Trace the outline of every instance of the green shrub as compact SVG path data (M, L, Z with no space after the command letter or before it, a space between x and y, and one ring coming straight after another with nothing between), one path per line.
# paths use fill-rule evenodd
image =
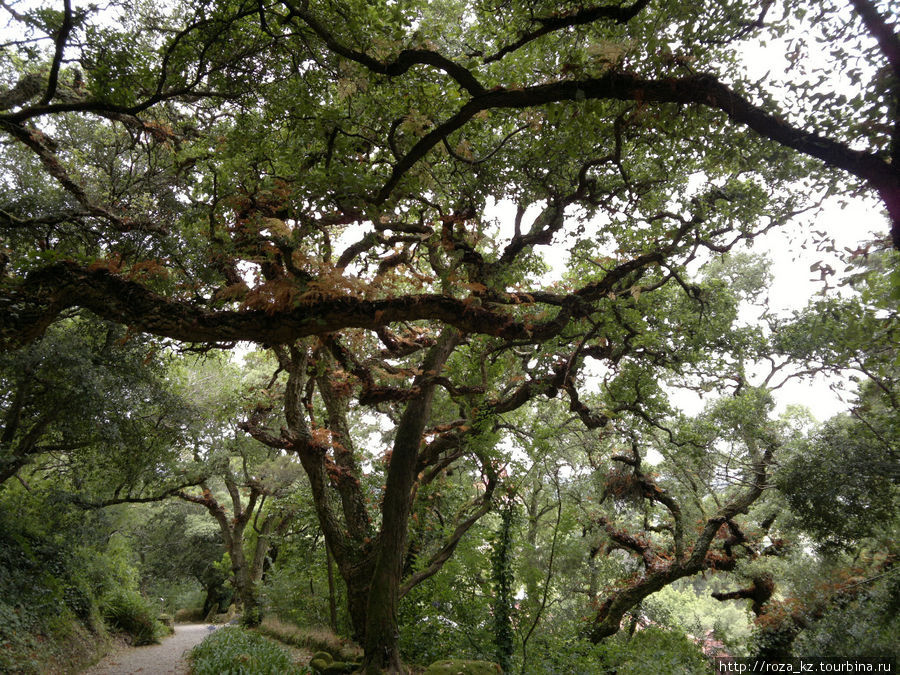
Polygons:
M91 596L89 589L85 588L84 584L80 579L63 587L62 594L64 604L72 611L74 615L86 625L90 625L92 614L94 607L94 600Z
M190 652L191 670L192 675L300 675L309 673L308 670L292 663L290 655L284 650L264 637L236 626L229 626L214 631L199 645Z
M433 664L426 669L424 675L498 675L503 672L501 668L498 664L486 661L464 660L443 660Z
M164 628L156 618L157 612L153 606L136 591L119 590L105 597L102 603L102 611L103 617L111 629L124 633L131 637L131 643L136 646L155 643L164 632Z
M702 675L710 672L710 666L699 647L680 631L667 630L654 626L650 626L630 636L620 634L600 644L599 656L609 671L621 675L641 675L652 672L669 673L679 673L685 675Z
M30 513L26 500L33 496L5 488L6 492L0 494L0 672L31 673L58 672L57 661L80 664L94 657L94 650L101 651L106 644L90 583L86 580L85 559L75 543L80 537L71 534L64 525L46 517L42 519ZM88 634L91 639L85 650L83 642Z
M185 608L179 609L175 612L174 619L175 623L198 623L203 621L204 617L203 611L201 607L197 607L195 608Z
M322 587L327 583L324 575L325 561L319 559L314 552L302 550L302 545L293 543L286 544L280 546L276 565L267 573L265 582L261 590L261 599L271 615L300 626L312 626L327 625L329 621L328 595L323 593L309 594L309 583L314 577L317 587ZM346 602L343 592L343 583L335 589L337 594L336 600L338 608L344 606ZM340 618L344 618L343 612L339 612ZM318 554L324 553L320 547Z
M33 633L34 628L30 615L20 607L14 607L0 599L0 639L2 643L0 650L0 672L38 673L40 664L36 656L40 645Z
M534 649L529 649L530 655L525 673L538 675L644 675L650 673L677 673L681 675L705 675L711 672L711 665L698 646L680 630L667 630L654 625L635 632L630 638L624 630L598 644L593 644L584 639L570 639L563 641L536 642Z

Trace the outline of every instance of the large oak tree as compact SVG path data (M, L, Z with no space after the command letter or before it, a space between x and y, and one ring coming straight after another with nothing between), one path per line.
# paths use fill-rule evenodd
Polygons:
M658 315L674 292L702 318L711 300L684 274L687 263L779 226L829 192L871 191L888 211L894 245L900 244L900 46L886 2L785 2L479 3L186 1L167 8L114 1L101 13L64 3L32 11L3 5L14 32L4 45L0 119L6 168L0 200L0 343L12 349L41 335L60 315L79 307L140 332L221 348L246 340L273 348L281 371L271 384L277 403L258 405L243 427L260 441L298 454L310 481L321 527L347 584L354 628L365 644L367 669L400 670L395 606L405 590L438 570L472 522L488 509L498 469L489 444L504 415L534 400L561 395L587 428L604 429L609 416L584 404L580 374L587 359L613 369L635 362L669 368L711 347ZM481 494L419 569L403 579L408 520L417 492L466 456L482 475ZM365 442L347 422L365 406L391 426L381 486L369 486ZM770 39L789 47L785 87L769 76L754 80L743 67L741 53ZM584 271L559 283L546 283L541 251L550 244L567 247ZM816 39L828 46L825 62L809 58ZM842 73L846 94L822 70L830 67ZM504 228L496 220L498 202L509 206Z

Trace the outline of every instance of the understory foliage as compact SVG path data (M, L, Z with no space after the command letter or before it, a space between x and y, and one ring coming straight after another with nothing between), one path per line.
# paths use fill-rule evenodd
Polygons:
M66 641L75 631L96 629L99 622L96 601L85 573L85 562L78 551L74 556L67 542L48 536L32 527L22 528L19 523L9 522L4 509L0 526L0 632L0 669L6 672L40 673L57 655L51 652L63 651ZM5 507L10 500L4 500Z
M0 668L5 672L34 673L60 671L82 665L99 655L109 642L108 631L123 631L140 643L152 642L163 630L156 620L159 610L138 594L137 571L127 542L111 533L122 524L121 520L106 514L87 514L42 491L47 486L34 479L28 491L21 485L8 486L0 496L0 642Z
M710 664L698 647L682 633L651 626L631 636L621 635L598 646L586 640L570 640L535 655L530 673L589 675L594 673L639 675L652 672L666 672L699 675L710 672Z
M4 516L3 609L20 656L58 620L92 626L99 602L111 623L145 616L143 596L211 617L228 610L253 627L269 612L304 625L324 623L360 644L365 673L404 672L405 662L464 656L528 673L569 661L637 672L647 654L689 672L720 641L748 653L787 655L832 630L841 611L856 614L877 634L896 558L898 395L900 200L900 40L892 0L463 1L369 0L119 0L88 4L0 2L5 37L0 47L0 430L0 499L18 519ZM816 300L790 314L768 305L769 263L748 250L781 230L795 233L822 283ZM845 414L818 425L797 409L778 416L773 396L791 379L851 375ZM826 207L865 202L872 215L843 252L815 224ZM730 609L704 611L702 636L663 601L685 585ZM725 618L736 610L753 615L753 635ZM34 574L48 603L17 585Z
M132 645L139 646L156 643L166 630L156 617L160 611L144 598L136 591L117 589L112 591L102 599L101 606L102 616L110 629L125 634Z
M226 673L237 675L300 675L311 672L294 664L289 654L276 644L262 636L238 627L229 626L215 630L199 645L191 650L189 657L192 675L219 675Z

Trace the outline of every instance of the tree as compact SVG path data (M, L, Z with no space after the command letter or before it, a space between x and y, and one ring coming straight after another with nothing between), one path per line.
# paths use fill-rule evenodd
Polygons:
M154 467L159 463L170 461L187 422L190 406L167 386L165 359L155 341L128 340L121 327L86 316L77 316L56 323L41 339L16 352L0 354L0 384L4 392L0 399L0 485L29 465L39 467L52 463L57 473L68 473L74 481L74 489L90 490L91 475L104 470L107 488L114 477L110 495L157 483Z
M311 355L303 345L274 349L281 369L289 373L282 390L273 399L282 403L285 425L277 435L264 425L274 407L271 402L259 405L241 428L269 447L296 451L307 474L323 534L347 586L348 608L355 636L368 642L396 640L396 603L411 587L436 573L451 554L462 536L488 509L497 479L488 459L481 459L486 478L483 492L454 519L457 525L439 545L423 568L411 573L401 586L407 551L407 531L411 503L419 489L440 478L443 471L466 451L477 453L477 448L465 446L461 436L469 431L457 418L430 432L437 437L425 448L420 448L429 421L438 372L460 337L452 329L434 341L416 370L411 391L387 386L373 392L362 391L360 397L374 396L372 403L400 402L398 416L388 411L386 417L396 425L392 448L383 460L386 465L380 488L370 484L374 477L364 475L361 465L365 457L360 452L348 419L352 389L348 379L352 370L375 390L374 376L363 366L349 361L352 357L333 336ZM375 529L368 505L380 497L381 531ZM318 419L311 398L315 391L320 396L322 419ZM396 661L398 653L385 656Z
M898 413L900 409L900 384L896 357L900 346L896 280L892 265L896 252L871 252L865 249L850 253L847 284L858 292L847 297L819 299L775 328L773 344L775 352L787 356L810 372L848 372L854 390L849 393L847 414L833 417L807 437L797 441L778 472L777 483L804 531L812 535L820 545L850 546L890 526L896 506L898 480L900 472Z
M730 592L713 594L719 600L750 599L758 627L754 648L762 658L784 658L809 652L810 644L829 644L829 653L856 656L872 652L872 645L888 645L885 636L890 633L892 612L883 604L894 585L890 578L896 554L898 460L896 355L897 349L896 279L885 273L885 262L893 253L872 253L863 249L851 252L849 284L859 292L849 297L819 299L789 320L774 325L773 354L789 355L794 364L801 363L807 372L850 372L856 387L850 399L850 409L803 433L798 429L782 453L772 481L779 493L779 515L772 533L780 541L795 539L799 545L778 551L784 562L750 566L740 572L749 585ZM850 639L845 627L850 624L857 635L867 634L865 641Z
M168 374L170 388L190 401L194 418L184 430L181 442L174 451L179 461L158 468L167 478L166 489L103 500L93 505L103 506L118 502L150 502L172 497L201 506L214 520L221 536L221 542L231 566L233 589L245 623L255 626L261 619L258 590L272 541L287 530L295 510L289 498L300 475L298 465L283 455L257 443L235 428L250 393L247 389L258 374L258 366L248 360L242 373L236 364L217 354L206 354L195 358L186 357L171 361ZM208 589L207 610L213 606L210 597L224 581L203 563L194 573Z
M167 605L174 609L176 598L172 596L186 588L200 586L205 594L203 604L204 616L226 596L225 576L216 571L216 564L222 559L224 551L218 526L207 521L205 510L174 500L167 500L160 503L146 505L136 515L137 523L131 530L130 539L140 561L141 589L148 596L166 596ZM220 611L225 611L229 603Z
M230 458L216 462L218 466L211 472L223 485L230 503L231 514L211 489L212 479L199 483L200 493L182 489L173 494L180 499L203 506L219 526L225 550L230 560L235 594L242 610L242 623L254 627L260 623L262 616L259 599L259 587L272 540L283 534L289 526L294 515L291 505L283 499L298 478L297 467L284 457L261 457L258 447L255 452L245 440L234 440L236 467L232 467Z
M606 479L604 498L634 504L644 519L638 533L620 525L604 514L596 520L604 536L601 546L605 552L618 549L640 559L643 570L618 584L601 599L590 632L592 641L599 641L617 632L624 616L648 596L680 579L708 570L721 571L734 569L742 556L757 557L762 549L761 538L772 522L769 518L759 524L740 521L737 517L748 513L767 485L769 470L780 442L776 431L765 417L771 402L766 392L746 390L733 399L720 401L707 413L724 425L714 425L724 431L704 439L709 445L698 457L699 463L694 467L682 456L668 481L680 486L683 498L645 473L638 442L633 442L630 451L612 456L621 468L613 468ZM703 436L698 434L694 441L672 438L673 443L697 443ZM725 490L713 487L720 481L726 484ZM716 445L726 445L721 457ZM704 485L710 496L703 494ZM696 519L696 527L688 524Z
M581 374L587 359L618 371L617 386L634 385L645 370L686 368L699 351L716 349L708 333L690 335L720 300L687 280L686 266L710 252L723 252L788 220L827 192L876 192L891 215L894 244L900 244L897 41L882 3L854 0L850 21L835 3L788 2L782 15L736 2L573 6L395 3L379 5L222 0L160 7L114 2L106 12L71 7L8 13L32 37L5 46L0 125L9 142L0 151L15 171L0 195L0 343L12 349L38 337L71 307L85 308L128 329L210 347L246 340L273 347L281 370L277 400L251 414L244 428L265 444L297 453L309 479L322 529L346 583L355 632L365 642L367 670L401 670L396 634L396 605L405 590L438 571L468 529L490 506L501 460L491 448L504 416L532 401L563 395L572 413L591 429L605 429L610 415L585 403ZM409 516L417 493L463 459L480 480L479 494L421 569L403 579ZM789 38L798 46L791 91L783 102L770 81L750 79L737 56L744 43ZM860 60L869 70L845 67L853 97L827 91L829 82L803 79L801 53L815 37L823 37L839 67ZM346 420L366 408L390 426L382 482L371 485L365 438L353 437ZM573 274L559 285L542 282L541 246L565 241L571 249ZM504 199L513 205L511 233L494 223L491 206ZM660 307L688 311L688 324L669 323ZM811 27L809 39L791 34L797 26ZM638 387L637 411L652 391Z
M890 530L893 519L897 512L898 484L900 480L900 463L897 456L898 443L878 434L859 421L846 417L837 417L830 420L810 438L801 442L785 460L777 476L777 484L804 530L812 534L819 546L849 546L866 537Z

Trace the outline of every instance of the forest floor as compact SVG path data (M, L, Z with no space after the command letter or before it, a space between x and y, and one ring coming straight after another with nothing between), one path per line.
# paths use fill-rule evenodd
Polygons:
M210 633L209 624L175 624L175 635L163 639L160 644L138 647L123 647L116 649L95 665L85 671L81 675L184 675L188 673L188 666L185 658L188 651L203 640Z

